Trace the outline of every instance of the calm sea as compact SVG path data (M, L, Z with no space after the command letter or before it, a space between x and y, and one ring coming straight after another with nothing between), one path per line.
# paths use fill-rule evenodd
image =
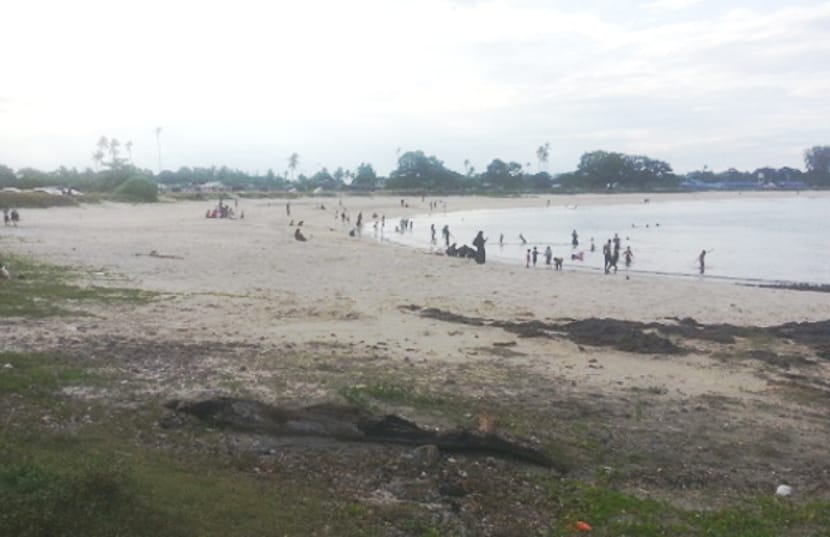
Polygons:
M803 195L793 197L674 201L613 205L557 205L554 197L551 206L532 209L486 210L444 213L439 211L413 218L414 229L401 234L393 231L398 221L388 218L384 236L385 240L425 249L443 247L441 228L448 224L454 243L470 245L479 229L487 238L487 261L524 264L526 249L536 246L539 250L539 267L544 265L543 250L550 244L555 256L565 257L565 270L603 270L602 245L616 233L621 239L623 251L629 245L634 255L632 266L626 269L622 258L619 264L620 272L647 273L689 276L698 274L697 255L706 249L706 277L761 282L800 282L830 284L830 198ZM438 245L430 245L430 224L435 224ZM571 245L571 230L577 230L579 245L575 250ZM571 254L584 252L584 261L572 260ZM590 253L590 242L593 237L597 251ZM521 245L519 233L527 239L527 245ZM504 245L499 247L499 236L504 234Z

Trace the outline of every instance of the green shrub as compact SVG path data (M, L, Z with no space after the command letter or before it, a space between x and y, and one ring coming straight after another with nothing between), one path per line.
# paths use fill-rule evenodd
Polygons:
M137 203L158 202L158 188L155 183L141 177L133 177L121 184L115 191L115 198L121 201Z
M78 201L71 196L61 196L37 192L0 192L0 207L11 208L44 208L62 206L74 206L78 205Z

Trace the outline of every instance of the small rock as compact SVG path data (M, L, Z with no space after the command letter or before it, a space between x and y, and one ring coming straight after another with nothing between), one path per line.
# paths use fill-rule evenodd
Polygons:
M171 414L161 418L158 423L162 429L174 429L182 427L184 424L184 420L179 416L175 414Z
M441 453L438 447L432 444L420 446L413 451L413 459L417 464L428 467L434 467L441 460Z
M792 488L787 485L783 484L778 486L775 493L777 496L784 497L790 496L792 493Z

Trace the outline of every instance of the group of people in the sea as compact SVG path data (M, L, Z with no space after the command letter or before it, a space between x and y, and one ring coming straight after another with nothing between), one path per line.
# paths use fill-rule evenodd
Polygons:
M620 236L615 233L613 238L609 239L603 247L604 267L604 273L617 272L619 260L622 255L626 267L631 267L634 257L631 247L627 245L623 251ZM483 232L479 231L473 242L475 249L471 248L466 245L458 247L456 243L449 244L451 235L447 224L442 229L442 234L445 242L447 255L462 257L473 257L473 252L476 252L475 258L482 264L485 258L484 247L486 240L483 236ZM540 257L544 257L545 265L550 267L557 271L563 270L564 256L554 256L552 247L548 244L542 253L539 246L534 246L525 250L524 259L526 268L536 267ZM577 251L580 243L577 231L573 230L571 234L571 245L574 251L570 255L571 261L585 261L585 251ZM434 223L430 227L432 244L436 244L436 228ZM519 232L518 237L521 245L526 245L528 241L523 234ZM596 252L595 238L591 238L589 248L590 252ZM505 246L503 232L499 237L499 247ZM701 256L701 267L703 262L704 252Z
M429 225L430 244L437 245L439 240L439 230L444 253L449 256L474 259L478 264L484 264L486 260L486 238L481 230L475 236L470 246L457 243L447 223L439 229L435 222ZM621 257L627 269L634 264L634 254L630 245L623 245L619 234L615 233L613 237L608 239L602 246L604 274L617 273ZM535 246L524 249L525 266L529 268L537 266L540 257L544 258L544 265L558 271L563 270L566 255L555 255L551 245ZM570 245L573 251L569 254L572 262L585 262L587 252L580 248L581 243L579 234L575 228L570 235ZM414 222L412 218L402 216L395 226L395 231L399 233L414 232ZM341 200L334 214L336 220L341 220L344 225L351 224L351 219ZM385 215L372 214L375 235L382 233L385 226ZM349 236L360 236L364 224L363 214L359 213L354 227L349 230ZM703 250L697 257L700 274L704 273L707 250ZM598 249L594 239L590 237L587 251L593 254ZM520 245L528 245L528 239L520 232L518 236ZM306 240L298 228L295 232L295 239L301 241ZM505 246L505 236L501 233L498 240L500 248ZM429 205L430 211L439 207L439 202L431 201ZM410 206L406 199L401 199L401 207L406 208ZM286 202L286 214L290 215L291 205Z

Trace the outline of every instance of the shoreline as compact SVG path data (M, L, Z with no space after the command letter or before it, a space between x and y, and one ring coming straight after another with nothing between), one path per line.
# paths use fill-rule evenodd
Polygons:
M411 201L408 208L400 208L400 198L376 197L342 198L321 203L319 198L291 199L291 215L286 214L284 203L271 200L239 201L246 219L222 221L203 218L210 201L147 205L104 204L84 207L26 211L21 226L4 235L14 239L0 242L0 246L62 265L89 267L83 279L91 284L108 285L106 276L96 276L96 272L119 275L141 287L172 293L203 293L221 289L232 294L289 295L294 302L342 303L347 296L350 306L365 310L389 307L396 297L444 303L449 295L478 310L490 294L512 309L545 315L542 307L527 302L530 296L548 296L568 304L574 316L589 316L601 310L633 319L694 314L702 320L773 324L777 321L830 318L830 303L812 297L826 294L746 287L708 277L671 277L629 272L630 279L609 277L589 270L566 270L560 278L535 278L522 265L490 262L483 271L470 260L448 258L403 245L394 249L371 238L371 229L360 239L347 236L351 225L334 219L334 209L347 210L353 222L360 211L367 222L373 213L408 216L425 213L427 202ZM447 198L448 209L537 207L545 202L540 198ZM310 238L308 243L294 241L292 221L304 220L303 233ZM183 257L179 260L163 260L142 255L152 252ZM767 294L775 292L778 303L774 309L765 303ZM624 199L617 195L592 198L594 202ZM683 296L687 306L671 306L676 297ZM606 299L616 295L623 303Z
M540 269L551 268L540 262L545 246L553 246L555 255L563 256L565 270L601 273L602 269L597 263L598 253L589 252L587 242L576 249L572 249L569 241L545 241L533 240L533 234L547 236L553 231L546 223L550 218L570 220L576 219L575 227L584 223L585 218L598 217L597 211L586 213L594 216L570 216L570 211L563 212L563 208L577 210L581 205L572 203L545 205L548 201L542 196L534 196L518 200L516 204L509 207L499 203L491 203L472 207L467 204L447 211L440 209L401 216L401 213L394 213L394 218L387 218L387 233L373 231L371 224L364 226L363 237L384 244L394 244L427 252L443 255L446 249L441 239L437 244L427 244L428 234L424 230L425 223L431 223L438 228L449 220L450 228L463 235L470 233L471 229L480 228L490 232L491 240L487 248L487 262L519 266L524 266L524 248L539 247ZM640 239L646 239L646 244L633 245L637 252L637 246L650 248L650 258L645 266L651 268L639 268L635 259L634 267L628 268L620 266L619 273L631 275L664 277L685 279L694 278L757 285L808 290L830 286L830 274L810 270L815 263L802 265L778 262L776 266L759 271L768 274L758 274L759 265L739 264L736 259L750 259L753 251L731 252L732 257L727 257L722 272L707 270L706 275L700 275L697 269L677 268L678 263L668 263L655 256L655 248L663 249L668 246L669 258L677 261L677 251L672 252L671 245L679 242L666 238L672 235L656 236L649 243L649 227L631 225L632 229L624 228L620 233L627 242L629 233L636 241L635 234L639 233ZM827 199L830 193L820 196L778 195L774 192L758 192L745 196L733 193L714 192L694 199L671 193L649 201L652 205L677 202L694 203L705 203L711 201L728 201L741 203L750 200ZM619 219L620 207L628 206L640 207L644 205L642 198L628 194L618 195L589 195L567 198L568 202L583 202L581 207L614 206ZM493 228L498 229L506 223L504 230L513 238L517 229L521 230L532 239L525 243L510 241L495 243ZM398 232L397 221L398 217L416 221L416 232ZM659 222L670 225L662 227L672 234L671 228L690 226L690 221L664 222L665 214L661 215ZM789 256L785 255L782 259L798 259L807 254L796 248ZM512 221L511 210L530 211L524 216ZM575 262L570 255L578 250L586 257L584 263L578 258ZM705 225L696 231L702 238L712 231ZM462 241L453 235L453 241L458 247L469 245L469 241ZM716 240L707 250L724 250L724 244L718 244ZM742 245L745 238L736 236L737 244ZM554 210L549 217L544 209ZM689 232L684 232L683 238L688 239ZM584 236L596 234L595 229ZM519 221L525 222L518 225L510 225ZM389 231L393 224L396 231ZM686 206L678 210L688 211ZM771 207L765 206L764 213ZM795 272L795 276L786 273ZM727 229L731 223L726 222Z

